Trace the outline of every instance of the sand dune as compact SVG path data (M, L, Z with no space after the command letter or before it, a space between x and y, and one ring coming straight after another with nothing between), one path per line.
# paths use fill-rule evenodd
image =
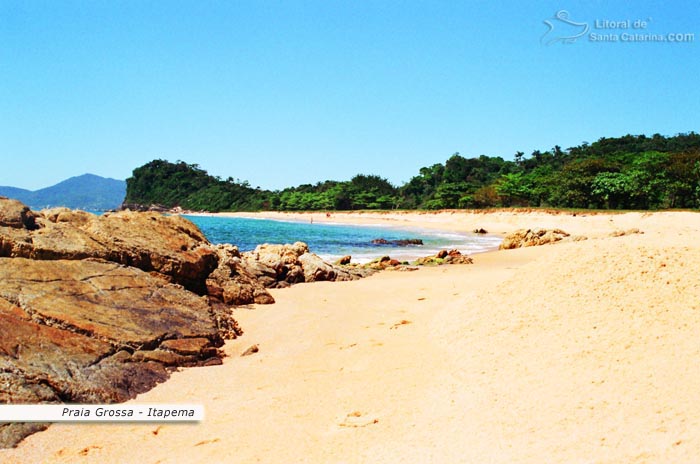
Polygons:
M0 451L1 462L124 462L157 463L263 462L356 463L490 462L494 463L589 462L603 463L692 462L700 455L700 369L700 279L700 215L693 213L640 213L584 215L498 212L489 214L447 213L438 214L334 215L328 220L367 223L389 222L450 230L470 230L478 226L498 234L525 227L556 227L591 238L584 241L476 255L474 265L427 268L412 272L385 272L360 281L306 284L273 291L277 304L237 309L236 316L246 335L227 344L224 365L183 370L134 402L191 402L205 404L207 418L199 424L58 425L28 438L17 449ZM611 233L636 227L645 233L611 237ZM261 350L250 356L238 356L255 343Z

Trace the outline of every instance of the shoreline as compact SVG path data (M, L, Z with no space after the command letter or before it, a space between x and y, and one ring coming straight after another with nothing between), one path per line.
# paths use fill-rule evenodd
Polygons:
M2 462L222 462L454 462L535 463L544 462L691 462L700 452L700 407L696 395L700 372L694 368L700 352L700 288L694 271L700 268L700 213L660 212L586 216L497 213L480 221L487 230L511 231L517 228L558 227L570 233L587 235L589 240L478 254L473 264L422 268L414 272L382 272L358 281L303 284L271 291L278 303L235 308L234 314L245 334L226 343L224 365L180 370L164 383L137 398L133 403L202 403L207 417L200 424L59 424L26 439L17 449L0 451ZM451 227L471 224L472 216L449 216ZM252 356L239 356L254 343L261 350ZM615 237L614 232L634 228L643 232Z
M328 218L325 212L280 212L270 211L260 212L184 213L182 215L213 217L223 217L280 220L290 222L311 222L321 224L337 224L365 226L388 226L398 228L416 228L437 231L471 234L475 229L485 229L488 235L504 236L518 229L529 228L561 229L573 235L582 235L592 238L603 237L615 232L628 230L646 222L654 222L649 218L669 218L691 216L699 214L691 211L605 212L574 212L554 210L502 210L460 210L375 212L369 211L351 212L353 211L331 212Z

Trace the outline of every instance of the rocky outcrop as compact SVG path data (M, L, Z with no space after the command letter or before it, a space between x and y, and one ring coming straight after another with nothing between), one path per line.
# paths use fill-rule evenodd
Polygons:
M163 205L159 204L152 204L148 205L132 203L122 203L119 208L120 211L125 211L148 212L159 212L164 213L169 211L169 209Z
M351 263L352 258L350 255L346 255L337 260L334 264L339 265L347 265Z
M17 200L0 197L0 227L7 227L15 229L24 229L33 230L37 228L35 221L35 214L24 204Z
M0 402L9 403L68 402L84 403L124 401L151 388L168 377L168 367L202 365L220 362L219 348L235 323L230 317L223 325L206 300L159 276L146 273L138 269L100 260L62 260L40 261L21 258L0 258L0 356ZM12 424L0 426L0 447L13 446L27 434L36 431L37 424Z
M271 288L285 287L295 283L321 281L338 281L355 280L370 274L372 270L330 264L326 263L318 256L310 252L307 245L301 242L297 242L293 244L277 245L265 244L257 246L255 250L241 254L244 268L255 278L266 287Z
M250 303L269 304L274 303L274 299L269 293L259 279L251 272L250 268L245 266L237 247L227 244L216 246L218 257L218 267L207 277L206 284L208 294L226 304L241 305ZM273 279L271 270L265 277Z
M417 259L414 264L419 265L428 265L461 264L473 264L473 259L467 255L463 255L459 250L442 250L435 255Z
M155 213L136 213L130 212L108 213L102 216L60 208L44 211L35 218L36 227L23 229L0 227L0 257L21 257L40 260L54 260L58 259L77 260L89 258L97 258L135 267L147 272L154 271L167 277L172 281L201 294L206 291L205 278L217 267L218 255L194 224L178 216L168 217ZM7 200L0 200L0 211L5 210Z
M572 241L585 240L585 237L577 236L572 237L566 232L560 229L519 229L507 235L506 236L498 249L511 249L523 247L536 246L555 243L566 239Z
M370 242L374 245L383 245L401 247L399 246L423 245L423 239L399 239L389 240L382 238L377 238L379 239L374 239Z
M281 287L300 282L358 279L372 271L330 265L308 250L305 244L259 246L255 251L241 254L234 245L211 245L193 223L179 216L168 217L157 213L122 211L101 216L60 208L35 213L18 201L0 198L0 371L0 403L70 402L84 403L125 401L165 380L174 367L221 364L220 345L242 333L232 316L231 305L275 302L265 287ZM14 446L21 438L42 428L47 424L1 424L0 447Z
M185 219L146 213L119 213L97 217L84 212L58 209L35 213L17 201L0 198L0 378L0 403L66 402L85 403L123 401L149 389L167 378L172 367L221 364L220 347L225 339L241 333L229 308L206 294L208 278L226 262L195 226ZM15 424L0 424L0 447L13 446L26 435L44 428L46 424ZM251 299L261 301L266 290L259 284ZM229 288L223 277L217 280L223 288Z

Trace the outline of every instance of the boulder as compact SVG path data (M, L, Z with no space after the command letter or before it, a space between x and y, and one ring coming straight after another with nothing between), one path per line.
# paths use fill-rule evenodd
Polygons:
M463 255L460 251L456 250L450 250L447 255L444 259L444 264L473 264L473 259L467 255Z
M361 276L357 273L353 273L351 269L336 266L325 262L318 256L312 253L305 253L298 258L304 273L305 282L328 281L342 281L355 280Z
M555 243L567 238L571 235L559 229L519 229L506 236L498 249L511 249L532 246L537 246Z
M169 369L175 366L208 365L220 361L219 347L225 338L241 333L230 315L214 309L202 298L156 274L150 274L135 268L95 259L38 261L22 258L0 258L0 403L37 403L41 402L108 403L125 401L167 379ZM24 436L45 428L46 424L16 424L0 424L0 447L15 446Z
M253 303L262 304L272 304L274 300L260 280L244 265L237 247L227 244L216 246L218 257L218 267L208 277L206 281L208 295L226 304L240 305ZM274 279L270 274L274 274L271 268L262 268L261 275Z
M138 268L147 272L154 271L166 276L172 281L200 294L206 293L205 279L217 266L218 255L196 226L186 219L178 216L168 217L155 213L118 212L97 216L84 212L59 208L44 211L36 219L36 228L26 227L20 230L16 227L0 227L0 256L45 260L98 258ZM7 212L8 207L1 210Z
M216 344L223 343L210 314L206 301L181 287L170 284L164 279L133 268L113 263L90 260L77 261L73 260L38 261L20 258L0 258L0 297L20 307L33 321L87 335L93 338L120 346L139 347L156 345L169 338L206 337Z
M0 227L8 227L16 229L21 229L34 230L38 227L35 222L36 218L34 213L24 204L17 200L0 197Z
M363 266L364 268L372 270L383 270L387 268L392 266L392 259L388 256L382 256L371 261Z
M330 264L325 262L315 254L309 252L308 246L302 242L297 242L293 244L277 245L265 244L257 246L254 251L242 253L242 267L250 275L269 288L282 288L295 283L333 280L354 280L368 275L368 271L358 268Z
M467 255L463 255L459 250L441 250L436 255L424 257L417 259L414 264L419 265L426 265L430 266L448 264L473 264L473 259Z

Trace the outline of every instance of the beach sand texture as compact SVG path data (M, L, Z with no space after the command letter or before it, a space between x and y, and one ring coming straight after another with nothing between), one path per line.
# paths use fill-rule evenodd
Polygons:
M328 220L361 223L385 223L466 231L481 227L498 234L520 228L557 227L570 233L590 236L589 240L475 255L473 265L425 268L412 272L383 272L361 281L305 284L273 292L277 304L236 309L236 317L246 334L226 344L224 365L187 369L132 402L203 403L207 418L199 424L56 425L25 440L17 449L0 451L1 463L124 463L303 462L314 463L545 463L674 463L696 462L700 453L700 242L700 214L684 212L605 214L490 213L474 214L456 212L436 214L334 215ZM644 233L612 237L613 232L638 228ZM258 344L260 352L240 357L252 344Z

